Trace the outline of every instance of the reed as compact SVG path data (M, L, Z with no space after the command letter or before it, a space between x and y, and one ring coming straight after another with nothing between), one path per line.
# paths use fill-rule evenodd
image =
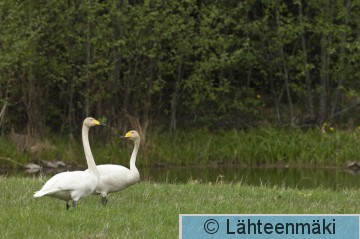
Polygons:
M0 165L4 165L15 168L24 166L27 162L31 160L31 155L28 154L22 151L21 149L17 148L15 144L11 142L10 141L7 137L0 137Z
M211 132L204 130L196 130L184 132L179 132L174 135L162 135L158 138L153 140L152 144L157 145L156 150L149 151L147 157L171 164L210 164L214 163L255 165L264 164L301 164L320 165L324 166L331 165L336 166L345 164L350 161L357 160L360 153L360 147L357 146L360 143L359 134L355 132L341 131L323 134L319 129L304 131L293 129L282 130L271 128L263 128L246 131L233 130L229 131Z
M148 131L146 141L142 143L137 162L140 167L169 164L174 165L232 164L253 165L274 164L285 165L292 164L326 166L342 166L351 161L359 161L360 149L360 132L355 132L338 130L334 132L322 133L321 129L314 129L303 131L292 129L259 128L245 131L241 130L232 130L212 132L204 129L180 130L173 134L159 131ZM0 157L9 158L23 164L31 160L62 160L69 164L85 165L85 161L81 142L75 141L70 142L57 138L49 140L54 147L48 147L35 154L25 151L20 151L4 138L0 138ZM131 152L133 145L125 140L111 138L106 142L100 142L93 138L91 143L94 156L98 164L111 163L128 165ZM6 160L0 160L0 165L9 164ZM12 162L13 166L18 164Z

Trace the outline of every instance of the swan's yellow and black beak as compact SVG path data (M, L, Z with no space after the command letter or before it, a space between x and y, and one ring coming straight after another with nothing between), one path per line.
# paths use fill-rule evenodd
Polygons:
M94 119L91 121L95 124L93 125L100 125L100 122L98 120Z
M120 137L126 139L127 139L131 137L132 133L130 131L128 132L123 136Z
M93 121L92 122L96 125L107 125L105 123L101 122L97 121L99 120L93 119Z

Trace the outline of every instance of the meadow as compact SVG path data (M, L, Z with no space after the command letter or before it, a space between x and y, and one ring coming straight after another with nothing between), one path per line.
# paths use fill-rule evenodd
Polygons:
M110 195L108 206L101 206L99 196L91 196L79 201L78 206L67 211L63 201L47 197L35 199L32 194L41 187L47 178L36 178L8 177L2 176L0 180L0 206L1 210L0 223L0 238L178 238L178 226L179 214L234 214L265 214L272 213L286 214L290 213L311 214L325 214L334 213L345 214L359 213L360 203L360 191L351 189L339 189L335 190L319 188L304 190L292 188L262 186L256 187L239 184L212 183L203 184L193 181L183 184L158 184L142 182L119 193Z

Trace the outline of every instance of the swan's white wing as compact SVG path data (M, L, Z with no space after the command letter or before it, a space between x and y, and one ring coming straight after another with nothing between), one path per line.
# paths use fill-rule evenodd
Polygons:
M87 196L95 189L96 183L96 177L90 173L82 171L74 171L72 172L66 172L60 173L54 176L49 180L45 184L42 189L35 193L33 197L40 197L46 195L53 196L64 200L68 200L76 198L76 200L83 196Z
M53 177L49 179L41 189L34 194L34 197L39 197L61 190L60 185L62 180L68 178L70 174L70 172L63 172L53 176Z
M105 164L107 165L98 165L97 167L99 171L100 175L100 179L98 184L96 188L96 192L99 193L104 192L108 193L115 192L119 191L139 181L139 178L133 175L133 173L127 168L123 166L119 165Z

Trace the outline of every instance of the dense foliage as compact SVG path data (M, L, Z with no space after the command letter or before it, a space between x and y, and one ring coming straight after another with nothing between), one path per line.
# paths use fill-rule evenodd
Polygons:
M49 131L64 134L73 133L86 115L105 116L111 125L122 128L129 118L138 119L143 126L149 123L173 131L178 127L195 126L218 127L237 127L252 126L260 123L301 126L307 124L317 124L330 120L341 122L350 121L358 111L360 83L360 53L360 2L349 0L297 0L287 1L273 0L225 1L193 0L81 1L34 0L22 1L2 0L0 4L0 111L0 122L3 132L13 128L35 135L42 135Z

